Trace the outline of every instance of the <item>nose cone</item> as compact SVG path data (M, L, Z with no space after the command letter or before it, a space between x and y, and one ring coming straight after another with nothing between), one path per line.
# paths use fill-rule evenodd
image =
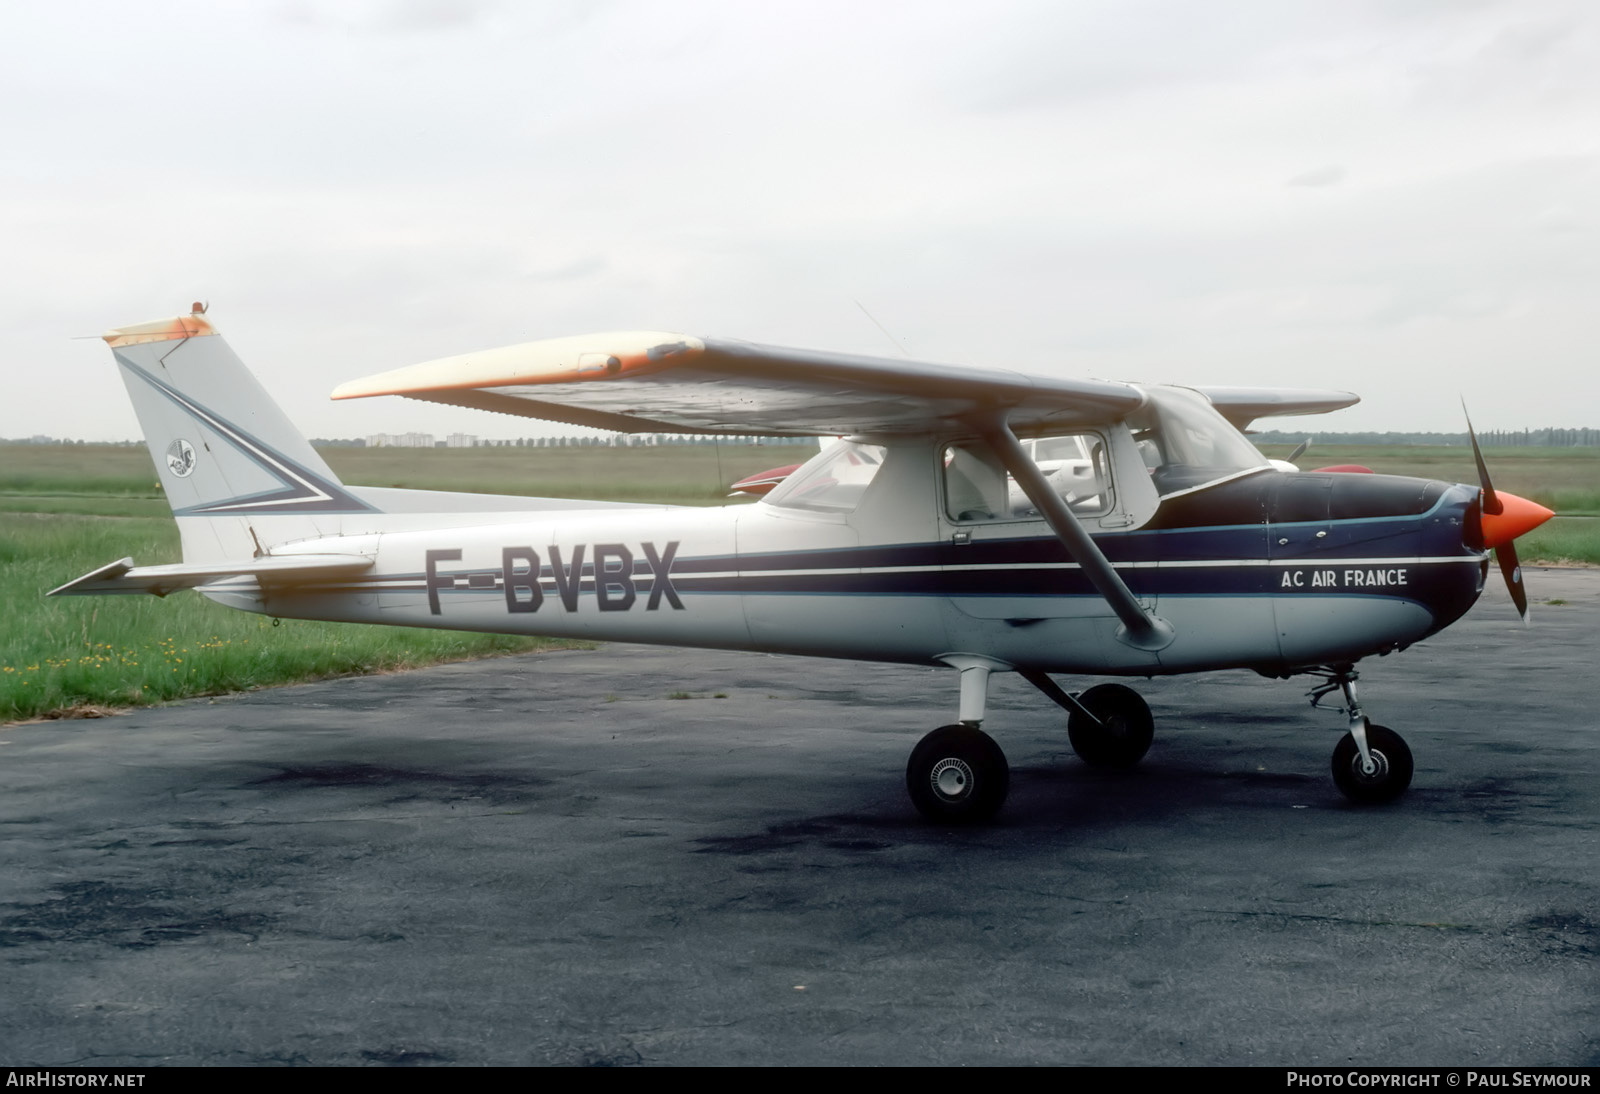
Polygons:
M1501 504L1501 512L1494 514L1484 511L1481 515L1482 539L1484 548L1496 548L1509 543L1549 520L1555 515L1551 510L1539 504L1503 491L1495 491L1496 496Z

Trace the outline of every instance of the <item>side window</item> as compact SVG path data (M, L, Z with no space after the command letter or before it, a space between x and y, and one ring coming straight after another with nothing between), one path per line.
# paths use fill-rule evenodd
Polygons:
M1012 482L997 458L983 445L948 445L943 452L946 513L952 521L979 521L1008 519L1012 516L1009 495Z
M1041 519L1040 512L985 445L971 442L947 445L942 452L946 516L956 522ZM1097 434L1081 433L1023 441L1023 445L1053 489L1077 516L1094 517L1108 513L1112 507L1111 482L1105 443Z

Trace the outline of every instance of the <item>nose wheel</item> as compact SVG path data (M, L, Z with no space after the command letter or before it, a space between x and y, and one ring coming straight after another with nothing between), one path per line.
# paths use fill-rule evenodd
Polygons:
M1332 776L1337 788L1351 801L1370 804L1390 801L1401 795L1410 785L1414 768L1410 749L1398 734L1386 727L1370 723L1364 714L1356 695L1355 683L1358 678L1353 665L1346 664L1310 671L1326 680L1308 693L1313 707L1318 707L1323 698L1335 691L1342 691L1346 704L1343 709L1351 729L1336 745L1331 761Z
M1337 744L1332 757L1332 777L1338 789L1350 800L1361 803L1380 803L1394 800L1407 789L1413 777L1413 758L1408 746L1398 734L1386 727L1368 724L1366 728L1367 757L1365 761L1353 735L1347 733Z
M947 824L972 824L990 820L1004 803L1009 789L1009 767L1002 750L990 736L975 727L961 724L942 727L927 734L913 750L906 771L907 789L915 807L929 821Z

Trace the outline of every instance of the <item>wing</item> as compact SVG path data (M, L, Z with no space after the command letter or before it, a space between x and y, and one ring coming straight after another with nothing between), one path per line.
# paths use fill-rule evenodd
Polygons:
M1326 413L1353 405L1360 401L1359 396L1343 391L1320 389L1219 387L1196 387L1197 391L1206 396L1223 416L1239 430L1244 431L1256 419L1261 417L1302 415Z
M926 433L954 422L970 423L1002 410L1017 432L1063 430L1122 417L1143 405L1144 393L1132 385L1104 381L1053 379L1014 372L792 349L658 332L621 332L541 341L429 362L346 383L332 392L335 399L394 395L618 431L793 436Z

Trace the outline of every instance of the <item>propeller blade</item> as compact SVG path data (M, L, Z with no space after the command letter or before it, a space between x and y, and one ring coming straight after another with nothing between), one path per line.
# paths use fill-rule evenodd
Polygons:
M1554 513L1543 506L1511 494L1502 497L1495 492L1463 398L1462 406L1481 484L1481 513L1482 547L1492 548L1509 593L1524 625L1529 623L1528 601L1514 539L1552 518Z
M1508 541L1503 545L1495 548L1495 556L1514 604L1524 625L1528 625L1529 621L1528 601L1523 581L1518 557L1513 541Z
M1308 437L1296 447L1286 459L1287 463L1294 463L1306 452L1312 442L1312 438Z
M1462 405L1467 422L1468 435L1473 450L1483 496L1483 512L1492 515L1499 515L1502 511L1502 506L1493 486L1463 398Z

